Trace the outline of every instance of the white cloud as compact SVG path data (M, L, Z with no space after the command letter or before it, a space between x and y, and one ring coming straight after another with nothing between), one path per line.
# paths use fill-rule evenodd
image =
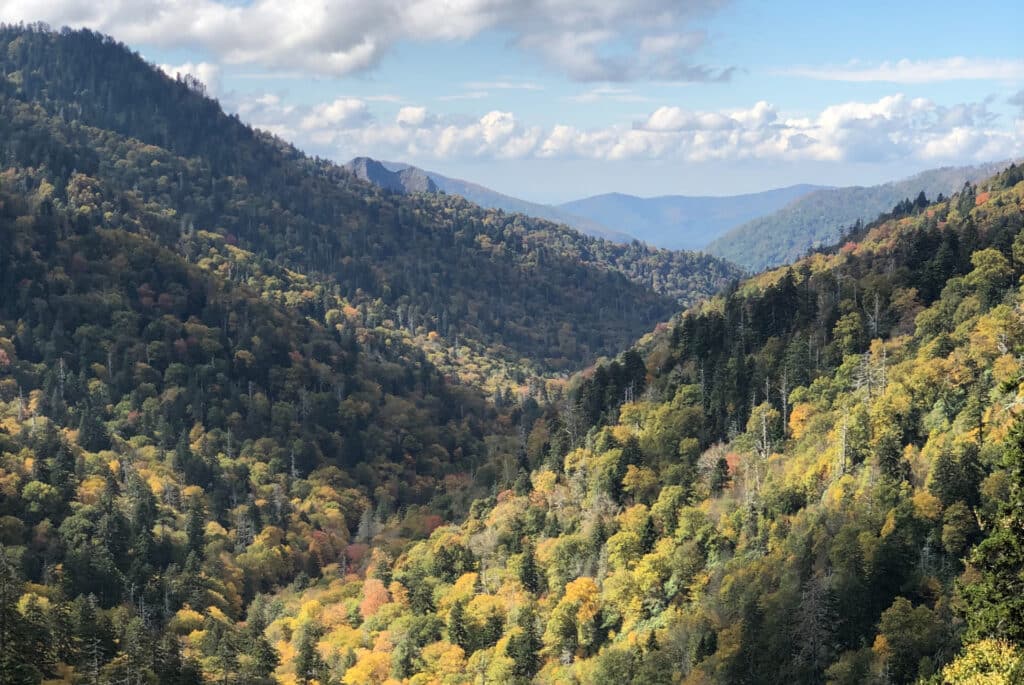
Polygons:
M758 120L756 116L747 111L736 112L732 116L717 112L692 112L679 107L673 107L663 106L654 111L643 124L637 127L644 130L657 132L686 131L719 131L741 126L746 119ZM758 112L767 103L758 103L754 108Z
M188 62L178 65L171 65L163 64L159 65L159 69L172 78L182 77L189 75L197 79L205 85L208 93L212 96L216 96L220 89L220 69L218 65L205 62L194 63Z
M902 60L877 64L867 64L852 62L844 66L798 67L783 69L780 73L820 80L856 82L884 82L910 84L929 83L960 80L1024 81L1024 60L1014 59L951 57L942 59L922 60Z
M317 153L342 159L364 154L386 158L459 159L577 158L598 160L655 159L697 162L712 160L734 161L755 159L789 161L883 162L896 159L966 161L1024 155L1024 136L1020 135L1021 120L1000 127L998 118L987 110L985 103L968 103L947 107L926 99L896 94L868 102L849 102L832 105L808 116L787 116L765 100L746 108L711 111L691 110L676 106L660 106L638 121L588 129L562 124L545 127L525 123L512 112L493 110L473 119L434 114L424 107L403 107L391 121L373 117L363 101L343 99L306 109L286 112L279 103L252 109L250 121L271 121L275 131L299 132L298 145L312 145Z
M400 125L412 127L418 127L423 125L427 119L427 110L423 107L416 107L408 106L400 109L396 118L396 122Z
M337 128L348 128L364 123L370 119L370 115L366 101L354 98L339 98L331 102L315 106L310 113L303 117L300 123L300 128L309 131Z
M677 53L690 51L704 36L687 28L697 19L716 10L726 0L324 0L320 2L293 2L289 0L254 0L246 5L228 0L6 0L0 4L0 22L45 21L55 25L84 26L106 32L129 43L173 47L198 47L230 64L256 64L275 71L296 71L340 76L372 68L398 41L451 41L468 39L495 28L510 36L510 44L541 56L574 79L599 81L615 81L639 78L676 78L686 80L714 80L732 73L686 62Z

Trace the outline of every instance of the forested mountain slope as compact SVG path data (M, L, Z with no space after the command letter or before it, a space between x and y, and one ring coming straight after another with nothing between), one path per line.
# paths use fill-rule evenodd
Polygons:
M458 339L477 343L499 358L533 360L547 368L570 368L621 348L680 306L713 292L737 272L717 258L612 244L540 221L483 210L458 198L435 195L408 196L380 191L333 164L308 158L282 142L247 128L197 91L195 83L174 82L117 43L87 31L55 33L7 27L0 31L1 154L9 165L35 168L63 200L73 174L83 174L95 184L98 198L112 203L131 196L134 210L159 219L145 225L164 245L174 245L194 229L214 232L277 265L335 283L338 294L357 307L376 307L414 334L436 332L453 347Z
M5 682L36 682L75 666L85 682L194 682L166 628L168 617L183 606L217 607L227 617L240 618L253 595L339 559L361 521L430 502L432 512L464 512L472 489L466 474L500 458L502 427L478 390L449 386L421 352L387 329L367 330L336 310L321 324L274 300L273 275L236 283L203 266L192 265L138 231L118 228L125 215L79 203L72 209L56 198L46 179L9 171L0 176L0 360L0 670ZM245 682L256 682L268 666L245 667Z
M1024 172L1012 169L947 201L867 227L835 255L820 255L759 277L687 314L635 351L582 377L566 403L522 424L521 470L504 474L506 489L474 505L465 523L442 527L411 548L380 534L364 574L331 577L278 595L264 635L286 655L308 654L278 667L278 677L343 683L388 682L770 683L1017 683L1024 672L1024 613L1020 612L1021 506L1024 502L1024 419L1018 417L1024 391L1024 298L1017 284L1024 271Z
M620 253L561 229L541 228L448 199L425 201L380 192L222 116L214 103L142 66L120 46L90 34L5 30L0 108L0 306L0 677L6 683L391 683L902 683L1021 682L1024 671L1024 418L1024 172L1015 166L943 202L906 208L856 232L841 248L750 279L657 328L641 344L561 385L508 385L489 403L475 386L450 383L431 360L428 299L413 299L422 284L465 297L467 313L452 331L498 342L513 330L484 305L564 316L601 299L561 300L543 289L573 285L661 306L613 269L614 255L641 270L667 255L633 245ZM466 290L460 268L486 268L535 289ZM95 65L111 65L147 105L136 107ZM561 319L554 333L567 361L578 334ZM612 302L592 318L628 328ZM546 271L577 258L588 264L560 276ZM532 327L514 344L542 346Z
M819 189L793 201L777 211L736 226L704 247L708 252L733 261L754 272L794 261L813 249L820 249L837 241L858 222L870 222L905 199L912 201L922 193L928 198L951 195L968 182L977 182L993 175L1006 166L1006 161L965 167L947 167L925 171L906 179L869 187L848 187Z

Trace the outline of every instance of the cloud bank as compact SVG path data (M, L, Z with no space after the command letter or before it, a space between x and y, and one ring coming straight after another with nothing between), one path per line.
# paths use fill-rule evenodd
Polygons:
M45 21L56 26L90 27L130 43L172 47L199 47L227 64L251 64L274 70L292 70L338 77L371 69L399 41L462 41L493 29L508 37L511 44L550 63L571 78L580 81L621 81L650 78L690 81L728 80L733 71L692 62L693 53L707 40L705 34L690 27L694 21L715 11L725 0L325 0L300 4L289 0L255 0L248 4L223 0L8 0L0 5L0 22Z
M983 102L944 106L927 99L895 94L870 102L850 102L828 106L810 116L787 116L771 103L760 101L747 108L704 111L672 106L658 107L640 120L598 128L582 128L566 124L544 127L525 122L510 111L491 111L470 119L436 115L424 107L403 106L395 117L379 118L370 113L370 108L356 99L344 99L302 110L285 110L277 103L249 103L239 109L250 122L298 142L312 141L317 152L339 159L365 154L384 158L449 159L586 159L608 161L639 159L660 159L692 162L752 160L860 162L884 162L909 158L937 162L993 159L1024 154L1024 141L1016 130L998 125L998 118ZM1024 121L1016 121L1013 126L1021 130Z

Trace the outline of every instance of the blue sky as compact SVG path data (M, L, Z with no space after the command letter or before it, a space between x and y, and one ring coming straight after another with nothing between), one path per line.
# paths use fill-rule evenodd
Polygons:
M115 36L170 73L189 72L203 80L225 108L311 152L340 161L359 155L405 161L532 200L554 202L613 190L638 194L732 194L796 183L870 184L905 176L925 168L1024 156L1024 5L1010 1L859 3L636 0L321 0L315 3L280 0L107 0L2 0L0 20L88 26Z

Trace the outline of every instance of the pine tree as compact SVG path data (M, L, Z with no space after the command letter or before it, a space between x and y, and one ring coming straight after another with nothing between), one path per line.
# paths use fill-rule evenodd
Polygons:
M488 616L480 632L480 648L486 648L495 644L502 637L504 630L504 620L501 614L496 612L492 612Z
M721 494L728 486L731 480L728 463L725 457L720 457L713 468L711 474L709 486L712 494L717 496Z
M17 602L21 595L23 585L14 565L8 557L4 548L0 545L0 685L26 685L38 683L42 680L43 675L37 666L36 655L33 654L29 626L17 609Z
M537 625L537 615L533 605L527 605L521 609L516 620L516 624L519 630L512 633L508 640L506 653L514 662L513 671L514 675L521 679L528 680L536 673L540 663L539 655L543 645Z
M189 550L197 554L200 558L204 555L205 543L205 510L201 501L197 499L189 500L186 515L186 532Z
M648 514L641 537L641 545L644 555L652 551L658 538L658 535L654 525L653 517Z
M302 630L295 662L295 673L301 683L307 684L313 680L323 681L323 673L325 669L325 665L317 649L320 632L318 628L311 624L307 624Z
M1007 500L1001 504L999 517L988 536L973 551L969 560L981 577L962 589L967 606L968 639L1001 638L1019 644L1024 640L1024 577L1020 574L1024 564L1024 419L1018 419L1007 438L1003 454L1003 465L1009 474L1010 484Z
M942 502L943 506L948 506L959 499L960 487L960 470L957 463L948 449L943 449L936 459L932 469L931 480L928 486L930 491L934 495Z
M465 602L460 600L453 605L449 612L447 627L448 641L461 647L468 653L474 650L469 649L471 638L465 614Z
M528 539L524 544L523 557L519 571L519 578L524 588L532 594L536 594L540 589L540 574L538 569L532 540Z
M79 433L78 442L85 449L91 452L110 449L110 437L106 427L90 405L86 403L82 412L79 424Z

